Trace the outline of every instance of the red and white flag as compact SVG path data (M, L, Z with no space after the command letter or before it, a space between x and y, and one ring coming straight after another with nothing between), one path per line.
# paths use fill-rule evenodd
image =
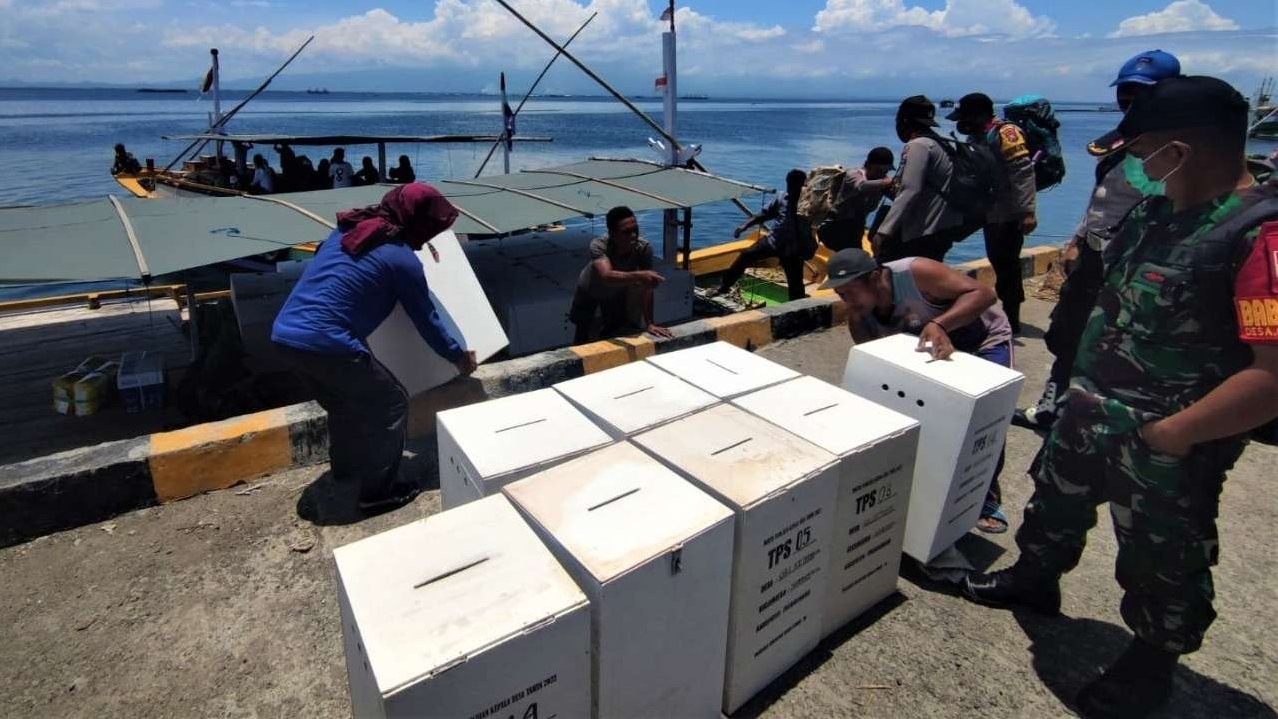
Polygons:
M667 77L663 75L656 78L654 85L654 89L658 91L664 91L667 86Z

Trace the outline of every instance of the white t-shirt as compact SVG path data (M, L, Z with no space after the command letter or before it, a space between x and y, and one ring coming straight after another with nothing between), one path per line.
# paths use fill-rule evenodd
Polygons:
M260 167L255 170L253 178L253 183L266 192L274 192L273 179L273 175L269 169L264 167Z
M353 167L347 162L330 163L329 174L334 188L344 188L351 187L354 173Z

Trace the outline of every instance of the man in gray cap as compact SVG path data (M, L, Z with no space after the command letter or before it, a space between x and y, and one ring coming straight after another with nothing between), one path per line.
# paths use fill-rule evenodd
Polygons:
M1060 578L1078 564L1100 504L1108 502L1118 544L1116 578L1123 591L1120 614L1136 636L1125 652L1078 696L1076 704L1084 716L1144 717L1168 701L1179 656L1196 651L1216 616L1211 568L1219 559L1216 519L1225 475L1245 449L1249 432L1278 416L1278 319L1267 308L1278 310L1278 190L1257 185L1244 166L1248 103L1224 81L1208 77L1178 77L1162 80L1134 102L1116 129L1093 143L1109 152L1125 150L1124 174L1144 197L1111 239L1104 253L1104 282L1079 344L1069 390L1061 414L1030 469L1036 485L1016 538L1020 556L1012 567L988 574L973 574L965 581L965 594L975 601L998 606L1019 605L1053 616L1061 610Z
M1008 318L997 305L995 291L942 263L925 258L911 257L880 264L861 249L850 248L838 251L827 264L828 279L820 287L833 289L846 304L849 330L854 342L863 342L902 332L919 336L919 351L929 351L936 359L947 359L956 349L1008 367L1012 367L1012 334ZM986 533L1004 533L1009 525L1001 510L1001 493L997 478L1004 462L1001 453L977 528Z

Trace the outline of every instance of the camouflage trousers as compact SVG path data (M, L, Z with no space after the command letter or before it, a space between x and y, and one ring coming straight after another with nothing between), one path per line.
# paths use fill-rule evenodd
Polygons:
M1116 578L1125 593L1121 605L1122 618L1138 637L1155 646L1180 654L1196 651L1216 615L1213 608L1214 590L1210 568L1218 562L1219 545L1215 522L1224 475L1242 451L1243 442L1233 441L1200 446L1186 459L1154 452L1138 434L1138 427L1150 418L1133 413L1123 420L1111 413L1094 413L1069 402L1030 469L1036 486L1015 539L1022 554L1017 566L1035 575L1055 578L1074 568L1082 555L1088 531L1096 524L1096 506L1108 501L1118 544Z

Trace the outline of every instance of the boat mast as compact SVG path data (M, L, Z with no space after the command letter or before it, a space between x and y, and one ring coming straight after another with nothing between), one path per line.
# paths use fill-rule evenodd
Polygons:
M212 75L213 111L210 126L219 134L223 134L222 128L223 120L221 109L219 51L215 48L211 48L212 66L211 70ZM216 155L219 160L223 157L223 144L219 140L216 144Z
M676 36L675 31L674 0L670 0L667 9L661 17L669 20L669 30L662 35L663 55L664 93L663 97L664 123L666 134L669 139L669 154L668 163L671 168L680 164L680 148L676 138L677 92ZM677 210L669 209L664 212L663 233L663 256L668 261L673 261L677 251L679 223Z

